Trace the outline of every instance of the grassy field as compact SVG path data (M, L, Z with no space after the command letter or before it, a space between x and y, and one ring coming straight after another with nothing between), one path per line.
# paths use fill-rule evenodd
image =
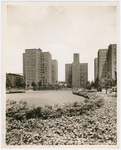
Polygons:
M59 104L59 105L70 102L71 103L76 102L74 101L81 102L79 101L83 102L84 100L84 98L79 96L74 95L71 91L33 91L35 92L31 91L33 92L20 93L14 94L6 94L6 100L17 100L15 101L25 100L28 104L29 105L34 105L36 108L36 106L51 105Z

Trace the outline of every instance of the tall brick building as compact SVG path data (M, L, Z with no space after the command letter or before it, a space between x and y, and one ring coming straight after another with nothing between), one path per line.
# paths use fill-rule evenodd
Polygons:
M99 79L105 78L105 77L107 74L107 55L108 49L100 49L98 52L98 73Z
M79 88L81 87L85 87L88 80L88 64L86 63L80 63L79 58L79 54L77 53L76 52L73 56L73 63L71 64L65 64L65 80L68 87L75 87Z
M72 87L72 64L65 64L65 78L66 84L69 86L67 87Z
M78 87L79 89L80 85L80 65L79 58L79 54L75 53L74 56L74 60L72 64L72 86L74 87Z
M85 87L88 81L88 63L81 63L80 66L80 83L81 87Z
M115 78L115 72L117 72L117 45L115 44L110 44L108 48L107 59L107 68L108 76L113 79Z
M115 77L115 72L117 72L117 45L115 44L110 44L108 47L108 49L100 49L98 52L98 56L97 60L95 57L94 64L94 80L97 75L98 75L99 79L103 81L103 79L107 77L111 79L114 79ZM98 63L98 68L97 69L97 65ZM96 70L98 70L98 74L97 72ZM98 58L98 62L97 61Z
M98 76L98 58L95 58L94 61L94 82Z
M42 52L42 50L40 49L25 49L25 53L23 55L23 73L24 79L28 88L29 86L31 89L31 83L34 81L36 84L37 86L40 81L41 81L42 85L45 85L52 84L52 77L55 76L56 76L57 79L58 74L58 70L56 69L54 73L54 75L52 75L53 71L52 73L52 55L48 52Z
M56 85L56 83L58 80L58 64L57 60L52 60L52 84L55 85Z

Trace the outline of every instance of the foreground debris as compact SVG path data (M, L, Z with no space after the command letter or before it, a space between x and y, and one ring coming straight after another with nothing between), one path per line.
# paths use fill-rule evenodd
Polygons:
M68 104L61 106L45 106L45 108L41 108L41 110L36 108L28 108L26 102L20 102L18 103L14 101L13 102L7 101L6 118L6 144L9 145L22 145L20 144L27 145L116 145L117 143L117 102L115 97L103 98L96 94L91 93L91 94L86 93L90 99L85 99L84 104L76 102L72 104ZM38 111L38 115L32 115L37 111ZM21 112L20 114L17 112ZM34 117L29 117L32 116Z

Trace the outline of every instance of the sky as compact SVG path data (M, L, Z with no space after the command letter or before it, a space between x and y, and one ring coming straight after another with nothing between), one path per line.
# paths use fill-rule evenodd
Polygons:
M25 51L25 49L34 48L40 48L44 52L49 51L52 55L52 59L56 59L58 62L58 81L65 81L65 63L73 63L73 53L79 53L80 57L80 63L88 63L88 80L91 81L94 79L94 60L97 56L98 49L106 49L111 44L117 44L117 13L115 5L113 6L91 5L84 5L80 2L79 4L74 3L73 5L68 5L68 3L61 3L58 5L52 3L48 5L43 3L38 3L37 5L33 2L31 6L29 3L25 5L18 5L16 2L16 5L7 5L7 18L6 41L5 58L5 62L7 62L5 66L7 73L23 73L23 60L22 55Z

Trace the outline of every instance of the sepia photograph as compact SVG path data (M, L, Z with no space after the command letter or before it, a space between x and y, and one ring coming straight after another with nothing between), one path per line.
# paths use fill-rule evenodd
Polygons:
M1 84L2 82L1 91L1 140L2 148L64 148L83 149L87 148L118 149L120 144L119 133L120 135L120 110L120 80L120 37L119 18L120 13L119 9L120 5L119 1L97 1L93 2L89 1L65 1L61 2L57 1L51 1L47 2L41 1L33 2L35 1L26 2L18 1L10 2L1 1Z

